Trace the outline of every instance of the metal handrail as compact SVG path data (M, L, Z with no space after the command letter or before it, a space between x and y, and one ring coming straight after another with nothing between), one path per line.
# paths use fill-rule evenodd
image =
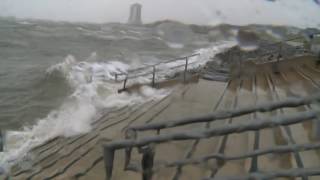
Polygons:
M291 125L304 122L313 120L317 118L320 111L311 110L307 112L297 113L293 115L287 116L280 116L264 119L259 119L259 121L255 121L241 124L227 125L223 127L213 128L205 130L200 131L182 132L177 132L170 134L159 135L138 139L137 140L136 136L129 139L111 142L103 146L104 150L104 156L106 175L106 179L110 180L112 176L114 156L115 152L120 149L125 149L127 154L129 158L131 153L132 148L138 148L143 155L143 163L150 163L151 165L147 167L142 168L143 173L149 172L153 173L153 167L154 155L152 146L163 143L174 141L194 140L214 137L227 135L236 133L240 133L250 131L255 131L274 127ZM319 149L320 147L319 145L313 147L311 143L306 145L301 145L304 147L299 149L303 151L305 147L310 147L310 149ZM293 147L286 147L287 151L292 152L296 152L298 148L294 148ZM277 147L265 150L264 151L270 152L276 152ZM254 156L256 152L254 152L245 156ZM182 164L178 162L170 166L180 165ZM128 165L129 161L126 161L125 168L126 169ZM235 158L241 159L244 157L240 156ZM219 160L223 160L223 158L213 157L214 158L218 158ZM143 149L148 149L144 152ZM185 165L189 164L188 161ZM281 148L279 151L281 152Z
M209 128L205 130L185 132L175 132L171 134L166 134L160 135L160 130L163 129L198 123L205 123L244 115L257 112L269 112L273 110L288 107L295 107L312 104L318 102L320 99L320 94L314 94L316 95L300 98L293 98L282 101L258 105L257 106L244 108L228 111L217 112L204 115L176 120L167 121L139 126L129 127L125 133L126 139L113 142L103 145L104 151L104 158L106 174L106 179L111 179L112 175L114 156L115 151L121 149L125 149L125 170L136 170L142 173L144 179L151 179L154 168L154 145L172 141L195 140L250 131L257 131L263 129L282 126L286 126L304 122L314 120L315 126L319 127L320 121L318 120L320 112L319 110L310 110L305 112L301 112L288 116L278 116L242 124L231 124L216 128ZM216 159L221 161L236 159L244 159L249 157L258 156L270 153L275 153L294 152L319 149L320 145L318 142L317 144L309 144L278 146L267 149L258 150L237 156L229 157L222 154L216 154L205 156L200 159L194 158L184 159L170 163L165 163L164 166L169 167L179 167L190 164L201 163L210 159ZM130 161L132 148L137 148L142 155L142 167L138 168L131 166ZM157 131L157 135L143 138L138 138L137 131L147 131L152 130ZM161 63L145 67L153 67L153 71L147 74L153 74L153 80L152 84L154 85L154 80L156 69L155 67ZM283 41L275 43L273 45L279 45L279 55L281 55ZM315 138L320 139L320 129L314 129ZM179 60L186 58L185 69L185 74L188 67L188 58L193 56L188 56L180 59ZM303 38L304 37L294 37L285 41L290 41ZM291 176L292 172L288 172L286 176ZM124 80L126 85L128 78L128 77ZM163 63L172 62L172 61L161 62ZM320 173L318 169L316 173Z
M189 56L180 57L173 59L165 61L164 61L150 65L142 66L138 68L129 70L129 72L134 72L149 68L154 67L152 66L157 66L161 64L165 64L181 60L186 59L188 57L188 58L196 56L199 56L200 54L201 53L197 53L195 54L189 55ZM116 73L116 75L127 75L130 73Z
M278 67L277 69L278 64L283 57L282 48L283 50L283 44L286 42L292 41L300 39L304 39L305 37L301 35L299 35L291 38L279 41L265 45L265 47L259 49L264 50L268 48L266 47L275 46L279 46L279 49L277 50L270 50L270 51L266 53L260 54L257 53L257 56L262 57L269 56L267 55L272 55L278 52L278 54L279 55L275 56L276 60L276 64L274 66L274 72L277 73L278 73ZM234 54L238 53L239 55L239 59L238 61L240 69L241 69L242 59L241 55L242 51L240 50L236 50L238 51L231 53ZM313 33L308 35L312 38L316 37L320 35L320 33ZM254 58L248 58L248 60L251 59L256 59ZM229 59L232 58L229 54Z
M256 119L256 121L240 124L229 124L221 127L211 128L204 130L198 131L194 130L189 132L185 131L176 132L168 134L159 135L151 136L139 139L130 139L115 141L104 145L104 148L108 150L114 150L133 147L141 147L145 146L149 144L160 144L165 143L171 141L178 141L191 140L202 139L232 134L245 132L250 131L254 131L281 126L286 126L300 123L317 119L320 112L320 110L311 110L309 111L296 113L292 115L284 115L278 116L262 119ZM202 120L199 118L200 122Z
M161 64L166 64L182 60L184 60L187 62L183 65L179 65L171 68L169 69L177 68L183 66L185 66L184 75L184 82L186 82L186 75L188 67L189 62L189 58L197 56L201 55L199 54L201 53L198 53L194 54L177 58L171 60L165 61L150 65L145 66L130 70L128 73L116 73L115 76L115 81L118 82L118 76L125 75L125 79L123 79L123 89L121 90L119 90L119 92L124 90L126 89L127 81L130 79L134 79L143 76L147 75L152 74L152 87L156 86L155 85L155 81L156 71L157 73L156 67ZM131 73L138 72L142 70L149 69L147 68L152 68L152 71L141 74L140 74L133 76L129 76L129 73Z
M215 112L207 114L203 116L198 116L167 121L163 121L156 123L137 126L128 127L127 131L145 131L154 130L158 131L162 129L176 127L181 126L198 123L204 123L236 117L258 112L267 112L275 110L281 108L291 108L300 106L304 105L308 105L320 101L320 93L306 97L293 97L289 99L284 100L272 103L266 103L254 106L255 107L246 107L232 110Z
M299 36L291 37L291 38L280 41L279 41L272 43L268 44L268 46L273 46L281 44L284 42L288 42L301 39L302 39L306 38L300 35ZM320 35L320 33L314 33L309 35L312 37L319 35Z
M281 115L263 119L259 119L240 124L229 124L224 126L195 131L188 131L176 132L169 134L160 135L159 130L163 128L169 128L202 122L207 122L222 119L227 119L231 117L236 117L255 112L269 112L278 109L289 107L295 107L314 104L320 101L320 94L316 94L314 95L302 98L292 98L282 101L263 104L252 107L242 108L237 110L216 112L218 113L209 114L188 119L184 119L133 127L128 129L125 134L126 139L112 142L103 145L104 151L104 157L106 172L106 179L111 179L113 168L114 152L120 149L125 149L126 154L125 161L125 170L131 170L143 173L143 177L152 177L152 173L156 172L158 168L167 167L177 167L206 162L211 159L215 159L221 161L244 159L255 156L259 156L271 153L286 153L320 149L320 144L294 144L283 146L278 146L265 149L256 150L248 153L235 156L226 156L222 154L212 154L198 158L190 158L179 160L172 162L161 162L156 169L154 163L154 145L174 141L192 140L209 138L213 137L245 132L250 131L257 131L263 129L280 126L286 126L314 120L315 126L320 123L318 119L320 111L318 110L311 110L304 112L299 112L295 114L287 116ZM140 153L143 155L141 167L135 167L136 165L130 163L132 148L138 148ZM157 135L143 138L138 138L137 131L144 131L146 130L154 130L158 131ZM314 129L315 131L320 131L320 127L319 129ZM148 167L144 165L148 163ZM320 138L316 136L315 138Z
M125 76L125 79L121 80L124 82L123 91L126 87L126 84L128 80L128 79L132 79L150 74L153 74L152 81L152 86L156 85L155 84L155 80L156 66L160 65L161 64L165 64L181 60L186 60L184 75L184 83L186 80L186 73L188 65L188 58L201 55L199 54L201 53L197 53L188 56L180 57L166 61L160 62L155 64L143 66L135 69L129 70L128 73L116 73L114 74L115 78L115 80L117 83L119 75L120 76ZM278 57L277 56L278 62L281 57L282 45L285 42L293 41L295 40L302 39L305 37L301 36L298 36L280 41L273 43L268 44L267 46L279 46L279 50L274 50L270 52L260 55L261 56L266 56L272 54L276 53L274 52L279 52L279 56ZM135 76L131 76L128 74L140 71L149 68L153 68L153 71L146 73L140 74ZM319 35L320 35L320 33L314 33L309 35L312 37ZM181 66L177 66L177 67L181 67L182 65Z

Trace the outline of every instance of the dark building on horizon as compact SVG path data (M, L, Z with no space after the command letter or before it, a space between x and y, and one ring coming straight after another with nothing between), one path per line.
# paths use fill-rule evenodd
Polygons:
M138 3L134 3L136 4L132 4L130 8L130 15L128 20L128 24L133 25L141 25L142 23L141 17L142 9L142 5Z

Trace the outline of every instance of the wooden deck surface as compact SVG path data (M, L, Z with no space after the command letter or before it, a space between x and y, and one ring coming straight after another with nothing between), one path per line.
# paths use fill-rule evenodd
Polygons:
M159 101L149 101L143 104L114 110L107 112L105 116L92 124L93 130L89 133L70 138L58 137L39 147L35 148L31 152L35 158L32 162L32 166L15 166L10 175L10 179L66 179L101 180L105 178L102 148L103 143L124 138L124 129L130 126L163 121L216 111L252 106L267 102L274 102L291 97L307 96L319 91L320 85L320 67L316 66L313 57L301 57L296 59L281 61L278 66L280 73L273 73L273 63L256 65L250 62L243 64L242 72L233 74L231 79L228 83L202 80L195 84L176 85L172 93ZM185 158L197 157L217 152L229 155L238 155L250 151L287 144L300 144L314 142L312 135L312 122L307 122L288 126L262 130L205 139L165 143L156 146L155 157L155 162L179 160ZM244 160L228 161L224 164L214 161L197 165L191 165L179 168L163 168L156 172L153 179L158 180L180 179L185 180L196 180L208 177L223 177L244 175L249 172L262 171L270 172L274 170L296 168L309 168L320 167L320 151L307 151L299 153L273 154L250 158ZM217 121L210 123L210 127L221 127L227 124L233 124L250 122L276 115L287 114L304 111L318 106L302 106L297 108L285 108L265 113L254 113L222 121ZM120 180L130 180L141 179L141 174L129 171L123 171L124 157L124 151L118 151L115 158L115 164L113 179ZM189 130L199 130L208 128L205 123L161 130L160 134ZM156 135L156 131L139 133L139 138ZM142 157L136 151L131 159L139 163ZM307 179L320 179L319 176Z

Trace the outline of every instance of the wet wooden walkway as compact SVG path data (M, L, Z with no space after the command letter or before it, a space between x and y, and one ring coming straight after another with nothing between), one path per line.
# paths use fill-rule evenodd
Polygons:
M124 130L128 127L165 121L178 118L189 117L193 115L252 106L268 102L275 102L291 97L302 97L318 92L320 87L320 69L316 65L312 57L302 57L296 59L283 61L278 64L279 73L274 73L273 63L257 65L252 63L244 64L242 73L233 75L228 83L220 82L201 80L196 84L177 85L170 95L158 101L151 101L135 106L111 110L102 118L92 123L93 129L90 133L70 138L57 137L32 150L32 160L31 165L23 166L19 165L13 168L10 175L10 179L82 179L99 180L105 179L105 172L102 145L114 140L124 139ZM258 150L282 145L315 143L312 132L312 121L287 126L283 126L256 131L252 131L198 140L174 141L157 145L155 149L155 163L169 162L181 159L193 158L215 153L219 153L228 156L235 156ZM153 176L153 180L192 180L208 178L243 176L256 171L271 172L277 170L287 170L295 168L320 168L320 151L312 151L256 156L242 160L227 161L223 163L213 160L203 163L180 167L160 168ZM306 111L318 107L315 105L290 108L281 108L274 111L263 113L253 113L210 123L202 123L161 130L160 134L167 134L178 132L200 130L222 127L226 125L252 122L272 116L283 115ZM113 173L113 179L120 180L142 180L141 173L123 170L124 158L124 150L116 152ZM138 134L140 138L158 135L156 131L146 131ZM141 155L135 150L132 156L132 162L140 163ZM312 177L299 177L296 179L320 179L319 175Z

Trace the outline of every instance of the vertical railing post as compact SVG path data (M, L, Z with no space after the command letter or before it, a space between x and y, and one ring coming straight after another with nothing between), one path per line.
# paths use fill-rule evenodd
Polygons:
M278 74L280 73L279 68L279 64L280 60L282 57L282 42L280 42L279 45L279 49L278 56L275 58L277 58L276 61L272 66L273 69L273 73Z
M115 77L115 82L119 81L118 80L118 74L116 72Z
M184 83L186 83L186 82L187 76L186 78L187 74L188 62L188 57L186 57L186 61L184 73Z
M0 152L3 152L4 150L4 135L2 131L0 129Z
M152 180L153 172L154 159L155 153L153 147L148 146L140 148L140 151L143 155L141 163L143 172L142 180Z
M125 149L125 161L124 170L128 170L127 169L130 163L131 157L132 147L128 147L126 148ZM125 138L128 139L136 139L137 137L137 132L134 130L130 130L130 129L126 131L125 134Z
M113 167L114 155L115 150L112 148L108 147L104 147L103 150L104 161L105 167L106 176L106 180L111 180L112 176Z
M307 50L310 52L312 52L312 47L314 42L314 38L315 34L308 34L308 35L307 39L308 37L307 42Z
M128 79L128 75L126 75L126 77L124 81L123 88L124 91L126 88L127 81Z
M241 75L242 69L242 58L241 54L242 56L241 50L238 50L238 54L239 68L239 72L238 77L242 76Z
M316 65L319 66L320 64L320 50L318 50L317 54L317 58Z
M313 138L316 140L320 140L320 118L319 120L318 118L314 120L313 123Z
M277 59L277 63L279 63L279 62L282 57L282 42L280 42L279 47L279 53Z
M152 83L152 87L155 87L155 78L156 68L157 67L153 66L153 72Z

